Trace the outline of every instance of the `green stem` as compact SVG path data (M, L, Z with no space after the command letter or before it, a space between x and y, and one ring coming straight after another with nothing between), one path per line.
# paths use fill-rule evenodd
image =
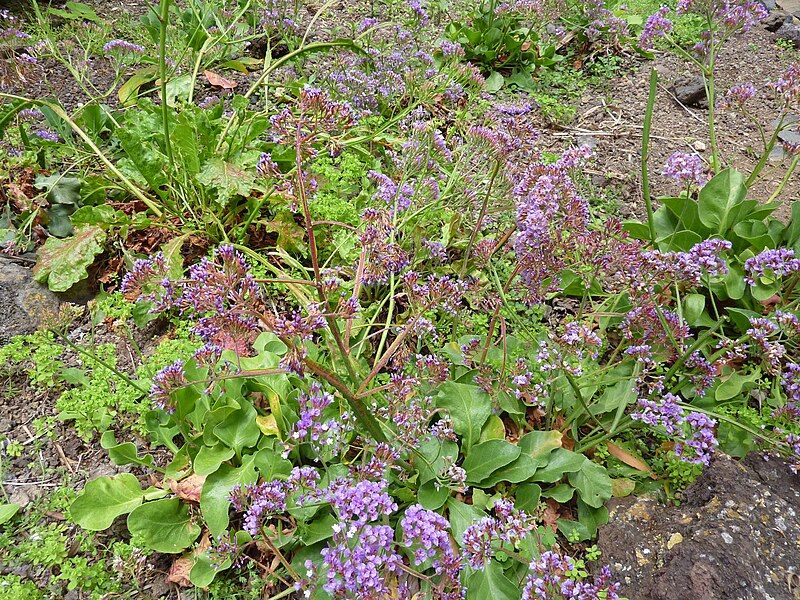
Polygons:
M772 202L780 196L789 180L794 173L798 164L800 161L800 154L796 155L791 164L784 177L775 191L769 198L767 202L768 203Z
M641 158L642 191L647 213L647 221L651 244L655 247L656 237L652 200L650 186L648 164L651 128L657 89L658 79L658 72L652 67L650 75L650 83L648 100L643 127Z
M166 58L166 45L167 31L169 20L169 11L171 0L160 0L160 6L159 23L160 27L159 44L159 69L161 96L161 100L162 124L164 132L166 153L171 167L174 171L174 159L170 137L169 114L169 107L167 103L167 81Z
M714 174L719 173L719 152L716 134L715 111L715 88L714 65L714 57L712 52L707 69L704 74L704 82L708 104L708 121L709 139L711 150L712 169Z

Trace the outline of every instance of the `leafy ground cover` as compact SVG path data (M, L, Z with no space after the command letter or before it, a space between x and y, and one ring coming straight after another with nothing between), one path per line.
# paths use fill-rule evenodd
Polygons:
M346 3L163 0L122 11L76 2L1 13L4 202L0 238L7 260L33 260L35 280L69 298L94 297L86 306L69 305L43 331L16 338L0 350L3 400L0 525L0 588L10 598L60 597L333 598L618 598L621 587L593 544L612 497L649 493L673 503L719 450L737 458L758 450L800 459L797 356L800 205L791 203L800 151L794 130L800 99L800 70L788 48L751 82L730 79L743 45L770 52L757 25L767 14L759 2L683 1L663 7L649 2L480 2ZM707 109L675 108L664 89L665 67L699 76ZM639 88L639 100L617 110L615 94L626 85ZM751 135L745 146L730 136L731 124Z

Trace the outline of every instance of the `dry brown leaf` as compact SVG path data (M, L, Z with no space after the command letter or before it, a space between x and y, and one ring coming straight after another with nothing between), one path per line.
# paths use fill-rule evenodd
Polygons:
M189 578L190 573L195 561L194 556L190 553L175 559L172 564L166 578L167 583L173 583L181 587L191 587L192 584Z
M652 470L645 462L629 453L611 442L607 442L606 445L610 454L624 463L638 470L649 474L651 478L656 479L657 477L652 471Z
M237 87L238 82L230 80L212 71L208 70L204 70L204 75L210 84L213 86L231 90Z
M180 498L189 501L199 503L202 489L205 480L205 476L194 474L180 481L172 479L168 480L169 488Z

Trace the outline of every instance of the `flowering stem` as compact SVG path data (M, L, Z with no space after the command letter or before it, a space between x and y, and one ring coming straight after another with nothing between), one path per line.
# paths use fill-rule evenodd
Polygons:
M714 66L714 53L712 52L709 60L709 64L704 73L704 82L708 104L708 118L709 140L711 149L712 169L714 174L719 173L719 153L716 136L715 111L715 89Z
M658 73L655 68L651 68L649 93L643 128L641 159L642 192L647 214L647 220L651 243L655 245L656 239L651 192L650 188L648 164L651 128L657 89L658 79Z
M339 391L348 402L355 414L357 418L377 442L386 442L386 437L379 423L365 405L360 397L352 393L348 387L335 375L331 373L321 365L306 357L303 362L310 371L327 382L338 391Z
M169 107L167 103L167 85L166 62L166 45L167 29L169 21L169 11L171 0L160 0L159 13L159 24L160 28L159 41L159 71L161 94L162 124L164 132L165 148L168 160L173 170L175 166L170 137L169 114Z
M775 191L769 198L767 202L768 203L772 202L780 196L789 180L794 173L798 164L800 161L800 153L794 157L794 158L791 164L784 177Z
M460 278L463 278L466 272L472 248L483 223L486 214L491 193L495 180L501 168L501 160L496 160L484 198L476 224L471 234L468 245L465 252L460 274Z
M768 143L766 143L764 151L758 162L744 185L749 188L754 183L767 163L772 150L777 142L779 135L783 128L784 124L783 116L780 122L773 133Z

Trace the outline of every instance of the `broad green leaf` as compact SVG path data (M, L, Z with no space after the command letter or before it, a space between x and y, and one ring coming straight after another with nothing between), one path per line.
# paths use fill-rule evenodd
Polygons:
M200 534L201 528L191 520L188 507L177 498L170 498L142 504L133 510L128 516L127 522L129 531L146 547L155 551L170 554L180 553L191 545Z
M519 586L513 582L506 576L500 563L491 559L484 569L472 573L467 580L467 600L518 600L520 595Z
M260 476L267 481L289 475L293 466L290 460L283 458L279 452L272 448L263 448L254 455L254 464L258 471Z
M231 163L218 158L208 161L196 178L199 183L213 188L218 192L214 202L220 206L226 206L229 199L236 195L248 198L255 185L255 175Z
M488 440L500 440L505 439L505 427L502 420L496 415L491 415L482 429L480 437L480 442L484 442Z
M697 202L689 198L683 197L665 197L659 199L661 204L667 206L670 211L677 217L681 225L680 229L692 231L702 236L707 235L711 231L703 225L699 217L699 211Z
M528 480L535 474L537 469L540 465L539 460L533 458L528 455L523 453L518 458L508 465L496 471L486 479L481 481L477 486L488 488L492 487L501 482L518 483Z
M705 295L694 293L692 294L687 294L683 300L683 316L689 326L696 326L700 323L705 307L706 300Z
M612 497L625 497L633 493L636 484L633 480L626 478L616 478L612 480Z
M218 574L228 569L232 566L232 559L228 557L221 562L217 556L212 557L210 552L206 551L195 557L195 561L189 573L189 578L192 584L199 588L207 588L214 580Z
M199 475L209 475L219 469L220 465L234 456L235 451L224 444L218 444L212 447L206 446L202 446L195 457L193 465L194 472Z
M414 456L413 462L419 473L419 482L423 483L436 477L445 467L447 463L452 464L458 458L458 446L453 442L443 442L435 438L430 438L421 444L416 452L420 456Z
M572 499L575 492L575 488L568 484L562 483L542 492L542 496L549 498L551 498L560 503L565 503Z
M612 492L612 484L611 479L604 467L594 462L587 459L582 464L580 469L574 472L569 473L568 480L577 490L582 500L589 506L593 508L598 508L602 506L604 502L611 498Z
M565 473L572 473L580 470L584 462L587 460L585 456L562 448L558 448L549 455L549 459L543 468L538 469L533 478L534 481L539 481L548 483L552 483L561 479Z
M102 245L106 238L106 232L98 226L84 226L77 229L72 237L64 239L49 238L39 250L37 263L33 270L34 278L40 283L46 283L50 290L57 292L67 291L75 284L88 276L87 268L94 262L95 257L103 251Z
M80 194L82 182L78 179L74 177L69 177L58 174L54 174L46 177L40 174L36 176L34 186L38 189L47 191L47 200L52 204L59 204L76 205L80 202L81 194Z
M239 467L231 467L227 465L223 465L216 471L207 477L201 493L200 508L209 530L212 536L217 537L227 529L229 522L230 501L229 497L232 490L239 486L253 483L258 479L252 458Z
M718 233L723 234L733 225L737 215L737 208L745 200L747 189L743 175L735 169L729 168L724 170L711 179L701 190L699 194L698 204L700 221L706 226Z
M519 509L531 514L535 513L538 507L542 491L540 485L533 483L525 483L517 487L515 493L515 506Z
M141 87L157 79L158 67L153 65L145 67L136 71L125 83L121 85L117 93L121 106L130 106L135 104Z
M761 375L760 370L756 369L750 375L744 375L734 372L722 379L715 391L714 397L717 401L722 402L732 399L740 395L745 387L748 389L752 388Z
M244 403L242 408L229 414L222 423L218 424L213 430L218 439L234 450L239 453L246 447L254 447L258 441L261 433L257 423L256 424L257 413L254 407L248 403Z
M462 446L464 453L468 454L470 448L479 438L482 427L491 414L492 404L490 396L477 386L448 381L442 385L436 401L437 407L446 409L453 421L454 431L462 437Z
M550 430L548 431L533 431L526 434L519 440L519 446L523 452L536 460L539 465L543 465L547 464L547 459L551 452L556 449L561 447L562 443L562 433L557 430Z
M460 501L450 498L446 504L448 510L449 520L453 537L459 546L463 546L463 535L467 528L476 521L486 516L486 513L471 505L466 504Z
M509 464L519 457L521 451L519 447L504 440L492 439L473 446L462 466L467 474L467 481L471 483L480 482L499 469Z
M117 465L121 465L136 464L144 466L152 466L154 461L153 456L147 453L143 457L139 455L135 444L131 442L117 443L113 430L107 430L101 437L101 446L108 451L110 459Z
M171 279L180 279L183 275L183 270L184 264L183 257L181 252L184 244L189 234L186 234L176 237L162 245L160 249L165 259L166 264L168 268L168 274Z
M331 537L333 532L333 526L337 523L337 519L332 514L326 514L309 523L301 525L298 529L299 536L303 543L308 546L327 539Z
M423 507L429 510L437 510L443 506L450 496L451 490L445 485L441 485L435 480L430 480L421 485L418 492L418 501Z
M494 93L500 90L504 85L505 81L503 75L498 72L494 71L486 78L485 83L485 90L490 93Z
M70 506L70 515L73 521L85 529L92 531L100 531L108 528L118 516L128 513L138 507L142 502L144 494L136 477L129 473L123 473L112 477L104 476L89 482L81 493Z
M20 505L13 503L2 503L0 506L0 526L7 522L15 516L20 509Z

